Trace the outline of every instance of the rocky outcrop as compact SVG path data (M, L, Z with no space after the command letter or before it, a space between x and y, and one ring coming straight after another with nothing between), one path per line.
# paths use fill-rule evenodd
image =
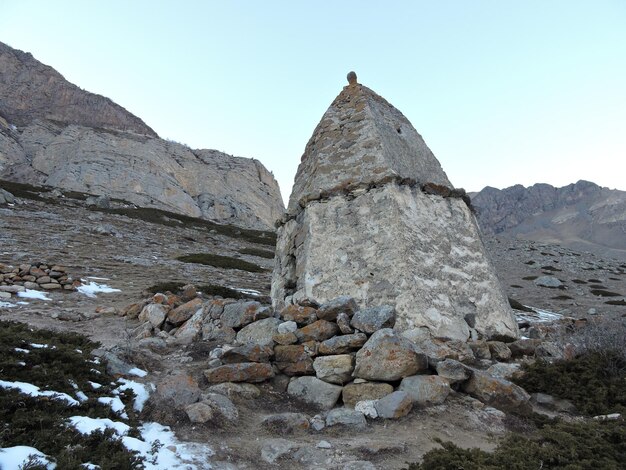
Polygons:
M548 243L557 243L574 249L592 251L603 256L611 256L626 259L626 192L602 187L590 182L581 180L576 183L559 188L546 184L536 184L526 188L520 184L500 190L492 187L486 187L472 197L472 203L476 208L478 221L485 234L499 234Z
M148 136L157 137L156 133L140 119L106 97L85 91L70 83L54 69L36 60L31 54L14 49L0 42L0 106L0 116L10 123L18 127L24 127L38 119L45 119L67 124L77 124L89 127L121 130Z
M287 216L282 219L278 232L277 253L272 286L272 298L275 307L300 303L307 299L321 304L343 295L353 296L360 308L388 305L395 308L395 330L405 331L425 328L436 337L466 341L473 330L484 336L517 336L517 327L492 265L485 252L476 223L463 191L454 189L435 157L405 117L396 109L370 89L355 83L344 88L324 115L307 146L297 173Z
M232 156L213 150L193 150L181 144L160 139L140 120L105 98L85 92L65 81L61 75L26 54L0 44L0 118L0 160L0 178L25 183L50 186L123 200L141 207L151 207L213 221L260 229L270 229L283 212L283 205L278 186L272 174L257 160Z

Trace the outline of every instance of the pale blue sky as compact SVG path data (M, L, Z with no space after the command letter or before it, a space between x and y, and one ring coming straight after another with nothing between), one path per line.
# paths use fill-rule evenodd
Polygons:
M0 41L29 52L84 89L107 96L140 117L160 135L199 148L213 148L235 155L257 158L273 171L287 199L303 149L323 113L345 84L345 73L355 69L361 82L383 96L406 115L434 152L454 185L468 190L543 182L561 186L584 178L612 188L626 189L626 0L356 1L130 1L0 0Z

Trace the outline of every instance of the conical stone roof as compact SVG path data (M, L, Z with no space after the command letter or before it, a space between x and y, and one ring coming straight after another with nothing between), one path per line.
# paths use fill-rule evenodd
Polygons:
M484 248L475 218L462 196L463 192L453 188L437 160L407 119L396 109L374 92L352 80L333 102L310 139L299 167L289 205L289 213L279 224L274 272L272 282L272 301L276 309L292 304L325 303L344 295L352 297L361 308L389 305L396 309L395 329L416 342L425 335L463 341L469 338L518 337L518 328L493 266Z
M353 188L396 178L408 178L420 183L434 183L452 188L451 184L437 159L416 130L401 112L372 90L354 81L337 96L321 119L307 145L297 172L289 204L289 212L293 212L311 200L318 199L321 195L348 188Z

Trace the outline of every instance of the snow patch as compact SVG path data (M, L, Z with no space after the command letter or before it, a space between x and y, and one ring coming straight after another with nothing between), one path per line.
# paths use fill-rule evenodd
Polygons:
M88 284L84 284L78 287L77 290L80 293L92 298L96 297L96 293L106 293L121 292L121 289L112 288L105 284L99 284L95 282L89 282Z
M145 470L160 470L179 469L189 470L212 469L207 460L215 453L208 446L201 444L179 442L170 428L156 423L145 423L139 428L143 440L126 436L122 438L122 442L129 450L136 451L146 459Z
M245 295L248 295L256 297L260 297L262 294L258 291L252 289L238 288L232 288L232 289Z
M99 430L103 431L107 429L112 429L119 437L126 435L130 428L130 426L124 423L116 421L113 421L107 418L92 418L84 416L74 416L69 418L69 422L76 430L82 434L90 434Z
M79 405L79 402L67 394L61 392L49 391L40 391L40 388L32 384L23 382L9 382L0 380L0 388L18 389L22 393L34 397L38 397L42 396L49 397L56 400L65 401L70 406L74 406Z
M45 465L48 470L52 470L56 468L55 464L51 462L47 456L35 448L26 446L14 446L16 447L11 447L0 449L0 469L5 470L20 470L27 462L30 456L36 457L41 463Z
M138 377L145 377L148 373L145 371L141 369L135 367L135 368L130 369L128 372L129 375L134 375Z
M51 299L47 297L47 293L35 290L27 289L25 291L17 293L17 296L23 298L34 299L46 301L52 300Z
M517 311L515 312L518 323L522 322L533 323L548 323L560 320L560 319L564 317L560 314L530 306L527 306L535 311L533 312L525 312Z
M134 401L133 407L135 411L140 412L142 411L145 404L149 397L149 392L145 385L140 383L129 380L121 378L117 381L123 384L116 389L116 391L121 391L129 389L134 392L136 397Z
M119 397L99 397L97 402L110 406L113 412L119 414L119 416L125 419L128 419L128 415L126 414L124 405Z
M12 308L16 306L15 304L7 302L1 301L0 302L0 308Z
M27 354L31 353L30 352L29 350L21 348L14 348L14 351L17 352Z

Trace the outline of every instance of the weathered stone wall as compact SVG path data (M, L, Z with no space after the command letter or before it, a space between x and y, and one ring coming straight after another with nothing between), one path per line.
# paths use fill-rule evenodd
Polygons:
M304 206L308 201L318 199L322 194L344 188L361 186L392 178L409 178L421 183L433 183L450 187L452 186L441 166L422 138L403 114L381 97L362 84L346 86L333 102L320 121L307 145L298 170L288 208L291 213Z
M396 308L397 316L396 329L407 331L426 327L434 337L468 340L472 325L482 335L489 337L496 335L516 337L517 326L490 261L485 253L473 215L462 199L423 194L418 187L393 183L381 187L354 192L308 203L305 210L279 228L276 264L272 285L272 297L276 308L310 298L321 304L342 295L353 296L361 308L389 304Z

